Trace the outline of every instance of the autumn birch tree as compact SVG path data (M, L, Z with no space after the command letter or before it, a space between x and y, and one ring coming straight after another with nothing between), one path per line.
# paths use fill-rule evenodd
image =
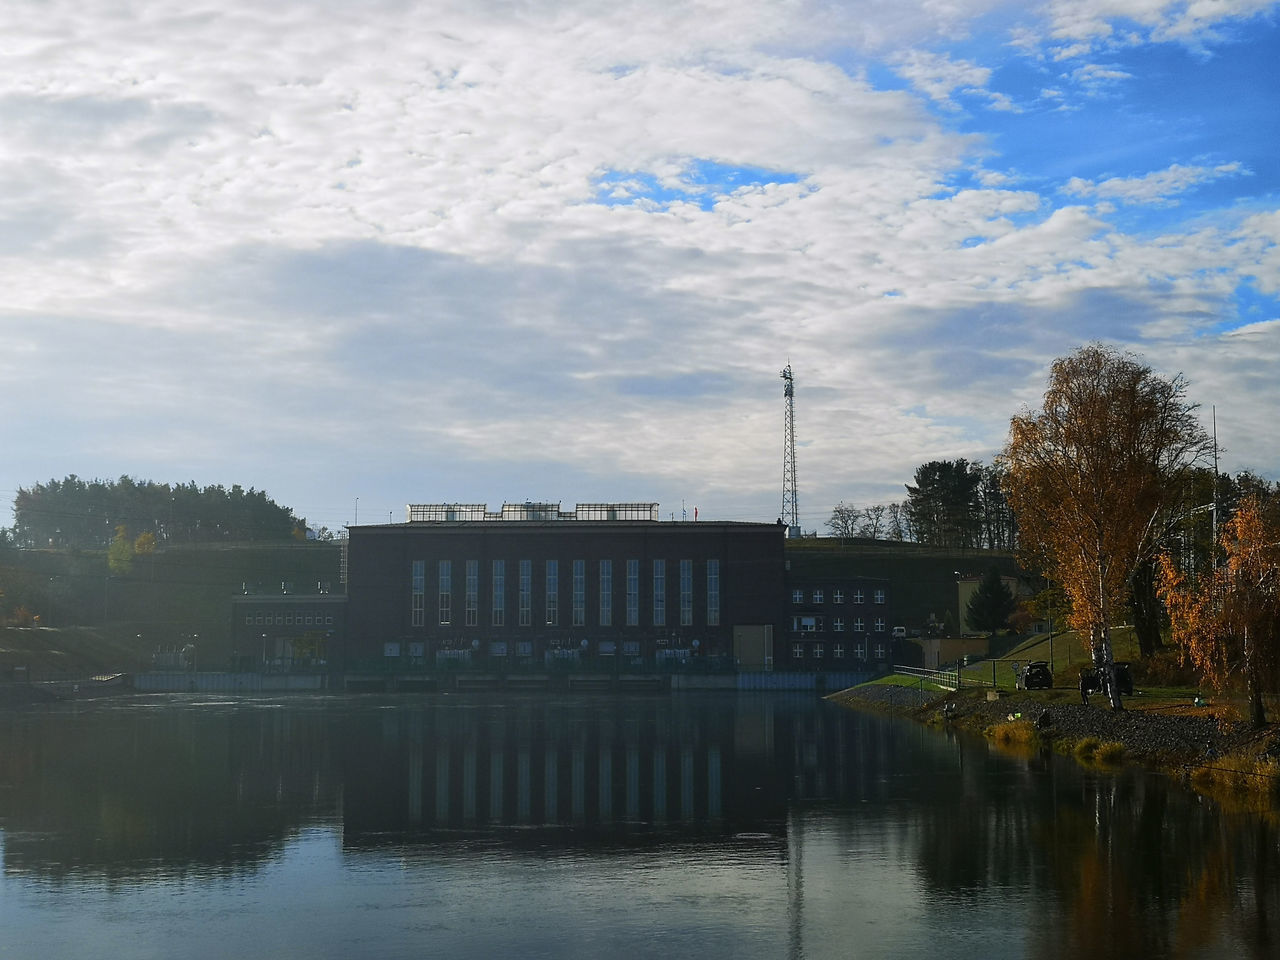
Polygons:
M1210 441L1186 397L1186 381L1181 375L1164 380L1132 356L1092 343L1053 363L1042 409L1014 416L1001 462L1006 471L1003 485L1019 526L1021 553L1061 586L1071 600L1071 626L1089 634L1092 656L1113 709L1123 709L1115 679L1110 630L1129 597L1135 571L1156 552L1160 534L1181 503L1182 479L1210 450Z
M1248 496L1222 531L1220 542L1225 563L1194 580L1176 566L1169 554L1161 555L1158 590L1169 611L1172 639L1179 645L1184 662L1192 663L1218 691L1224 689L1233 677L1242 672L1246 683L1251 723L1261 728L1266 722L1263 693L1275 684L1280 652L1280 522L1267 518L1258 499Z

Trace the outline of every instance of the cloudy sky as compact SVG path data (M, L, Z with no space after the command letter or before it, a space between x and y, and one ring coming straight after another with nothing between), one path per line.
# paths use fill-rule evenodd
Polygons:
M1039 401L1050 361L1095 338L1135 352L1162 373L1185 372L1206 415L1215 406L1225 466L1280 478L1280 12L1270 0L848 0L528 0L367 0L348 2L7 0L0 9L0 496L63 475L256 486L318 525L401 520L406 502L659 500L664 516L772 520L781 512L784 364L795 370L800 515L805 528L821 528L834 503L897 501L917 464L936 458L992 458L1018 408Z

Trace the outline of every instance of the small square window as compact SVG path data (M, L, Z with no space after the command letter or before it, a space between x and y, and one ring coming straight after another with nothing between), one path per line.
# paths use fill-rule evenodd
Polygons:
M813 654L815 659L822 659L824 652L824 645L820 643L813 645Z
M793 659L803 659L804 655L804 644L797 643L792 646L792 653Z
M883 633L885 630L885 621L881 618L877 618L874 623L874 631L878 633Z
M877 643L875 646L875 658L879 660L884 660L884 651L885 649L883 643Z
M853 594L853 603L858 604L862 604L864 601L864 596L862 590L856 590Z
M844 659L845 653L845 649L842 644L833 644L833 659Z
M804 591L800 589L795 589L793 592L793 603L800 604L804 602Z
M833 590L832 595L832 601L836 604L842 604L845 602L845 598L843 590L838 588Z
M844 632L845 628L844 620L839 617L835 617L832 622L833 632Z
M883 604L885 601L885 593L883 589L879 589L874 592L874 602L877 604Z
M814 590L812 595L813 599L813 603L820 604L824 602L824 595L822 590Z
M866 660L866 648L861 643L854 646L854 654L857 659Z

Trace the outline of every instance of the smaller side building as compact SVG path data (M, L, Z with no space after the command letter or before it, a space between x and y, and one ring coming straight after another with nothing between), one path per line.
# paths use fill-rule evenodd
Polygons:
M340 594L246 594L232 597L231 632L233 670L297 671L326 669L334 652L343 649L347 628L348 597Z
M777 669L814 671L827 670L874 669L894 661L890 585L888 579L852 574L818 573L798 563L788 575L788 626L785 649L781 651Z

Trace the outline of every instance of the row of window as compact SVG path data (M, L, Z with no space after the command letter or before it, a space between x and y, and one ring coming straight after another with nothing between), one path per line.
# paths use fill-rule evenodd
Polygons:
M599 560L590 565L584 560L570 561L570 624L586 627L588 616L589 565L595 575L593 586L599 627L614 626L614 569L612 560ZM541 578L542 618L547 626L561 625L560 561L547 559L540 566ZM492 560L489 570L488 599L489 620L492 627L507 625L507 561ZM534 618L534 563L530 560L516 561L516 621L519 626L532 626ZM479 626L481 593L480 562L476 560L464 560L463 625L470 627ZM651 560L650 626L662 627L668 624L666 559ZM624 568L624 625L639 626L641 617L641 561L628 558ZM439 560L436 565L437 621L441 626L454 624L453 560ZM678 621L681 626L694 625L694 571L691 559L680 559L678 563ZM424 627L426 622L427 574L426 561L416 560L411 563L411 626ZM720 563L715 558L705 561L706 626L720 626Z
M270 625L283 626L331 626L334 621L332 614L277 613L273 615L259 613L245 615L245 624L251 626L266 626Z
M805 659L806 649L813 659L823 659L825 653L824 644L820 643L811 644L795 643L792 647L792 659ZM872 651L874 659L881 660L885 659L886 646L882 643L877 643L869 647L863 644L855 644L852 648L853 658L866 660L868 649ZM832 645L832 659L845 659L846 651L843 644L837 643Z
M534 641L523 640L512 643L502 640L494 640L489 643L486 655L490 657L502 657L510 655L527 658L534 655ZM409 658L424 658L427 652L426 642L412 641L404 644L394 641L384 642L383 649L384 657L396 658L402 656L402 650ZM619 649L624 657L637 657L641 655L640 641L624 641L618 645L611 641L599 641L597 653L604 655L616 655ZM474 651L459 649L435 651L438 659L467 660ZM565 658L578 656L580 652L567 647L554 649L551 653Z
M836 588L832 590L832 603L837 604L844 604L846 600L844 589ZM850 595L850 599L853 604L862 604L866 601L862 589L856 589ZM793 590L793 603L800 604L805 603L806 590L798 588ZM872 592L872 602L876 604L885 604L885 590L877 589ZM820 589L813 589L812 594L812 604L824 604L824 591Z
M792 617L792 632L806 633L815 632L825 632L825 617L816 615L799 615ZM831 621L831 630L838 633L846 631L846 623L843 617L833 617ZM854 618L851 623L852 633L864 633L866 629L866 622L860 618ZM877 617L872 623L872 632L879 633L885 633L885 620Z

